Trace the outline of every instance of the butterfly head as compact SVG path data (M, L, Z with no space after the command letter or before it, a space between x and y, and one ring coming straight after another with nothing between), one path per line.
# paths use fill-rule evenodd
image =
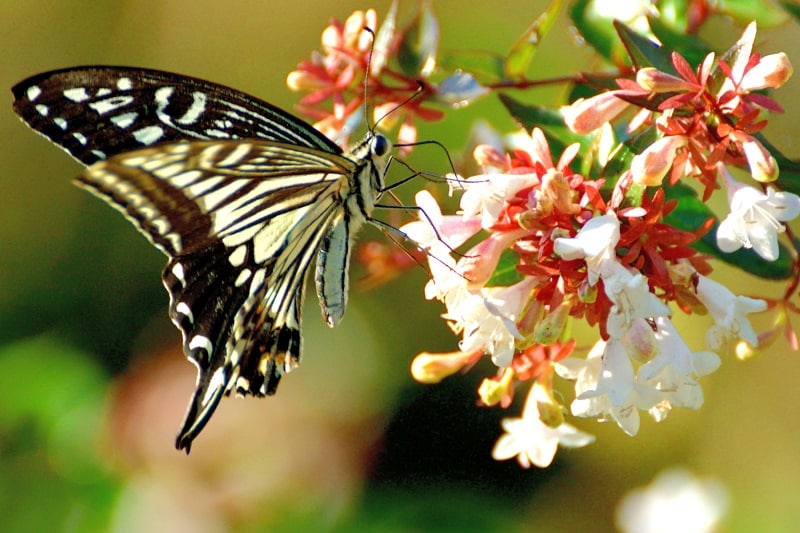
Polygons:
M374 169L372 187L375 192L383 191L384 183L383 177L390 162L391 158L392 143L382 134L374 133L376 134L369 134L366 140L370 158Z
M390 141L386 137L381 134L374 134L370 140L370 145L371 151L374 157L380 158L385 156L391 151L392 145Z

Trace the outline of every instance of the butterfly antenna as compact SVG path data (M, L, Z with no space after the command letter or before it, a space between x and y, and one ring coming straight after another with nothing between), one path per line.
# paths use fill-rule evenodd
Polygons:
M440 178L445 182L454 182L458 184L463 191L464 187L464 182L456 171L454 163L447 148L440 142L433 140L428 140L424 141L419 141L412 143L404 143L394 145L398 148L407 147L414 147L424 145L435 145L442 149L447 159L452 174L454 178L443 177L437 174L417 171L408 164L403 161L398 161L404 166L411 171L413 175L400 181L400 182L391 185L390 188L393 188L408 181L414 177L421 176L432 179L430 180L435 182L435 178Z
M419 97L424 93L426 85L423 81L417 80L418 88L412 94L407 97L402 101L379 118L374 125L376 127L383 120L399 109L403 107L409 102ZM403 145L395 145L398 146L411 146L414 144L405 144Z

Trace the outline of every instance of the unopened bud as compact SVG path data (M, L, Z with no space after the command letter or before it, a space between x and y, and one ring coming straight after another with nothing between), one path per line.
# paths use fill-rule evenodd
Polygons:
M667 92L688 91L696 88L694 85L681 78L663 72L653 67L646 67L638 70L636 74L636 82L644 89L653 92L660 93Z
M572 131L579 134L589 133L600 127L605 123L612 120L629 106L628 102L617 97L618 91L606 91L590 98L577 100L570 105L560 108L568 128Z
M427 352L423 352L417 355L412 362L411 367L411 373L415 380L421 383L430 384L434 384L451 375L476 362L482 356L483 350L478 350L471 352L460 352L462 351L435 354Z
M647 186L660 186L664 177L670 169L679 150L687 145L687 137L679 135L664 137L656 141L635 157L631 164L631 171L633 182L639 184Z
M741 81L740 86L743 90L753 91L768 88L778 88L790 78L793 72L792 66L786 54L782 52L765 56L760 59L759 63L745 73Z

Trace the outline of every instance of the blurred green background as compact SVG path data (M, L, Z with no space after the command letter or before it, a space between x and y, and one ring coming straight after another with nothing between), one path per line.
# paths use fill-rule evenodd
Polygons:
M719 479L728 489L732 507L723 527L731 531L790 531L800 524L799 357L781 339L762 357L746 363L725 359L720 370L702 381L707 401L699 412L673 412L662 425L645 419L639 437L630 439L614 426L581 419L576 425L599 436L596 444L578 451L560 451L551 469L523 471L514 462L496 463L489 456L503 416L517 414L475 407L475 387L492 369L483 366L433 387L413 383L407 369L416 352L453 350L457 341L440 319L441 306L423 300L424 271L420 269L372 292L353 292L347 317L337 330L326 328L312 297L306 304L304 364L282 383L278 396L264 400L225 400L188 458L173 450L173 440L194 384L194 368L181 355L179 335L166 317L167 299L159 278L164 259L114 211L69 184L81 166L21 124L11 112L10 86L35 72L83 64L122 64L175 71L233 86L290 110L297 97L285 88L285 75L319 46L319 35L331 16L343 20L353 9L371 7L357 2L71 1L0 1L0 86L6 87L6 105L0 107L0 415L0 526L4 531L180 531L351 529L357 527L390 531L537 530L611 530L615 503L629 488L647 483L660 469L677 464ZM545 2L436 1L444 48L504 51L544 7ZM596 67L562 20L541 47L532 76L541 79ZM440 140L457 155L476 117L487 116L499 129L513 126L492 97L437 124L424 126L419 137ZM789 156L800 157L797 76L775 95L788 112L774 119L767 136ZM786 51L795 63L800 62L798 28L793 24L759 32L762 52ZM777 297L782 289L720 268L736 291ZM702 35L721 50L738 38L741 29L718 19ZM447 172L441 153L415 153L415 167ZM514 95L538 103L556 102L561 92L553 88ZM681 319L678 326L696 334L691 343L700 344L703 327ZM382 18L389 1L374 4Z

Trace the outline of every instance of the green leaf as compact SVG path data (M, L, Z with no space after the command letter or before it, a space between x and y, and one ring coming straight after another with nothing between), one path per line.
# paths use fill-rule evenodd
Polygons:
M661 47L651 41L647 38L637 33L629 27L618 21L614 21L614 26L626 50L634 65L638 67L643 67L652 66L663 72L671 73L675 73L670 54L666 47Z
M791 257L786 247L780 244L780 255L776 261L766 261L752 250L741 249L733 253L725 253L718 249L716 242L716 231L719 224L715 222L714 227L692 246L700 252L713 256L745 271L765 279L786 279L792 275L792 262ZM664 188L667 198L678 201L676 208L664 219L668 224L685 231L693 232L709 218L716 218L708 206L699 200L695 192L690 187L680 184Z
M658 17L650 17L649 24L653 30L653 20L655 20L661 25L670 27L670 31L689 37L686 33L688 28L688 17L690 5L690 0L662 0L658 2Z
M33 432L32 439L45 442L49 460L62 474L79 481L90 480L98 475L100 468L97 451L94 447L104 423L105 397L109 381L88 355L60 341L45 337L39 337L4 346L0 353L0 390L4 390L4 400L0 404L0 433Z
M492 275L486 284L487 287L503 287L510 286L523 280L524 276L518 272L516 267L519 263L519 258L515 252L508 250L504 250L501 255L499 262Z
M398 58L401 69L407 76L426 78L432 73L436 65L436 58L439 39L439 23L433 12L429 1L425 1L420 4L420 8L411 23L403 33L398 53Z
M788 14L776 8L772 2L766 2L762 0L718 0L715 4L715 11L724 16L729 16L741 24L746 24L752 21L756 22L760 28L775 27L785 23L788 19Z
M547 133L549 139L557 141L562 147L577 142L587 149L592 140L586 136L576 134L569 130L560 111L552 108L527 104L521 102L501 92L498 97L510 114L527 132L538 126Z
M24 420L34 420L45 430L61 420L67 408L83 404L102 395L107 380L92 363L90 357L77 349L51 339L41 337L6 345L0 352L0 390L6 391L3 401L0 405L0 426L13 426Z
M687 34L664 22L662 18L650 18L649 23L652 31L662 44L663 49L677 52L686 59L689 64L695 66L699 65L711 50L709 46L696 36Z
M548 7L523 33L512 46L506 58L504 68L506 75L510 78L520 78L525 76L542 40L552 26L561 8L562 0L553 0Z

